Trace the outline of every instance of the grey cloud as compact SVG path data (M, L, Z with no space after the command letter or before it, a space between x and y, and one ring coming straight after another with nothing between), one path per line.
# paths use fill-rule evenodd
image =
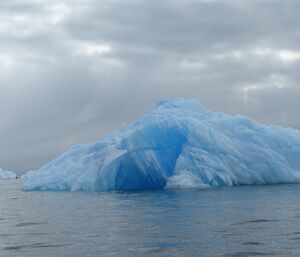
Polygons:
M299 21L300 3L290 0L284 1L274 0L240 1L236 0L218 1L189 0L185 1L131 1L127 0L117 1L78 0L72 1L3 0L0 4L0 91L0 167L20 171L36 168L50 160L74 144L92 141L119 127L124 122L129 122L149 111L157 99L175 97L197 97L210 109L224 111L231 114L242 113L264 123L272 123L300 128L297 109L300 93L298 84L300 56L298 25Z

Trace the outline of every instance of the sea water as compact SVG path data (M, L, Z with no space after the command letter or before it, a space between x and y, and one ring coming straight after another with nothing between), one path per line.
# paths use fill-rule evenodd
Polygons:
M300 256L300 207L299 203L300 185L244 186L196 190L163 190L120 192L24 192L20 190L22 181L18 180L0 181L0 256L24 257L29 256L47 257L78 256L119 256L123 257L142 256L266 256Z

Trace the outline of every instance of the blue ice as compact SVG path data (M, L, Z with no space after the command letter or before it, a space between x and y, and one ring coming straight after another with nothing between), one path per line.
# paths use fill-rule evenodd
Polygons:
M195 99L188 100L180 99L158 101L155 108L149 114L93 143L75 146L54 160L44 166L29 176L24 186L24 190L90 190L94 191L147 189L164 188L203 188L223 186L264 184L291 183L300 182L300 132L294 129L277 126L261 125L250 119L240 115L232 116L219 112L213 112L206 109Z

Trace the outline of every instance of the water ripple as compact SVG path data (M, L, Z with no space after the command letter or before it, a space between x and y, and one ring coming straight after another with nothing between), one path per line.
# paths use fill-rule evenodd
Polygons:
M276 255L272 253L262 252L248 251L250 252L242 252L230 253L230 254L228 253L222 256L227 257L245 257L262 256L272 256Z
M21 222L23 223L19 223L15 226L18 227L32 226L45 224L46 223L31 222Z
M38 243L34 243L36 244L27 245L23 245L11 246L3 247L3 249L9 251L13 251L20 250L26 248L53 248L69 246L71 244L52 244Z
M230 224L233 225L242 225L246 224L261 223L265 223L278 222L278 220L264 219L258 219L254 220L250 220L236 223Z

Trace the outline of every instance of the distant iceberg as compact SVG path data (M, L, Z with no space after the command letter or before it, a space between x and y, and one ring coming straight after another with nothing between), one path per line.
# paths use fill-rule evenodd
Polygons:
M125 190L167 188L204 188L222 186L287 183L300 182L300 132L294 129L275 126L260 125L250 119L240 115L230 116L220 112L213 112L206 109L195 99L190 100L176 99L174 100L160 100L153 111L147 115L94 143L75 146L37 171L33 176L29 176L24 186L24 190L94 190L98 191L113 190Z
M4 170L0 168L0 179L16 179L17 177L16 173L15 173L11 171Z

